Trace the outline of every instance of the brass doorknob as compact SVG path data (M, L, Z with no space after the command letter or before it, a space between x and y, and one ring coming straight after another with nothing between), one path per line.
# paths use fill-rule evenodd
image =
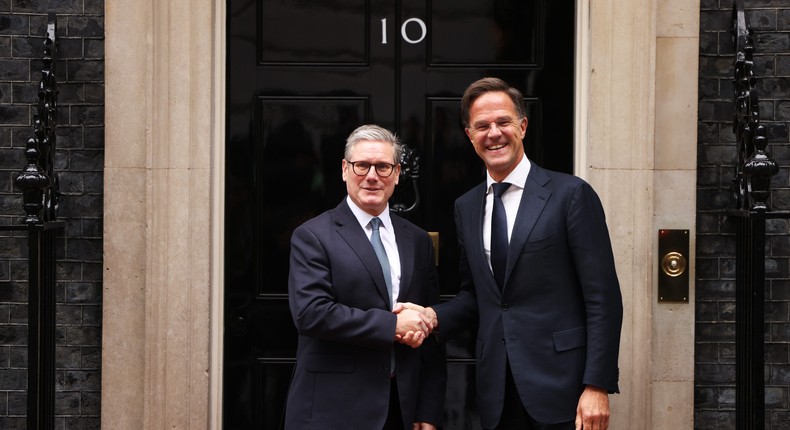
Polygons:
M428 232L430 238L431 238L433 246L434 254L434 261L435 265L438 266L439 262L439 243L440 245L439 236L439 232Z

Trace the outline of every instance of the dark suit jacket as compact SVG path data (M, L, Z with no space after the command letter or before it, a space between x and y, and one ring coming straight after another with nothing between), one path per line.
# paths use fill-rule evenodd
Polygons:
M492 429L498 422L503 405L506 365L508 360L522 401L529 414L538 421L549 423L574 420L578 399L586 383L618 393L618 355L622 313L622 301L603 210L598 196L587 183L574 176L548 171L532 163L526 182L509 246L504 289L499 291L483 250L482 226L486 187L484 182L456 200L455 213L461 256L460 266L461 290L455 298L435 307L442 336L449 336L479 323L476 346L478 403L482 425Z
M293 320L299 334L296 366L289 392L286 410L286 428L292 430L321 429L381 429L384 423L389 405L391 352L394 347L396 376L404 424L408 430L414 421L441 423L445 393L446 371L442 349L431 336L417 350L393 341L397 317L389 309L388 296L381 267L368 238L344 200L341 204L298 227L292 235L289 283L289 302ZM428 305L438 302L438 288L431 241L427 233L406 220L391 214L401 263L400 300Z

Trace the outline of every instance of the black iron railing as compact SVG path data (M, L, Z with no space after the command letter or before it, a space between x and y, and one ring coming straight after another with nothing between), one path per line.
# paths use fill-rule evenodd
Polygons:
M767 143L765 127L761 123L753 64L754 44L751 29L747 23L742 0L734 0L732 17L732 37L736 52L734 67L734 112L733 130L736 136L738 159L733 180L733 188L737 209L731 213L737 225L736 236L736 429L763 429L765 424L764 375L764 309L766 220L790 217L790 213L770 210L769 202L771 177L778 172L778 166L766 152Z
M54 14L50 14L44 44L43 69L38 91L37 113L34 117L33 137L28 140L25 152L27 164L16 179L17 186L22 190L23 206L25 217L21 225L2 225L0 230L26 232L28 236L28 358L27 429L53 429L55 408L55 336L56 236L58 231L63 229L64 223L58 220L58 178L54 169L57 121L57 81L54 74L56 47L56 22Z

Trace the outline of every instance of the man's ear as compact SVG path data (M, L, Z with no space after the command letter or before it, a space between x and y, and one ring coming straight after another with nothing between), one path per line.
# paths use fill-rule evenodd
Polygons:
M398 184L401 170L401 165L399 164L398 163L395 167L393 172L392 175L396 175L395 176L394 182L396 186Z
M347 160L343 159L342 162L341 166L342 170L342 178L343 182L346 182L347 178Z

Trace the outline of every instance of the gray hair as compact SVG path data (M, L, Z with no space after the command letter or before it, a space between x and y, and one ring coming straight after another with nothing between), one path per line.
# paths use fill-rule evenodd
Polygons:
M403 148L396 134L382 127L371 124L360 126L353 131L346 140L344 158L348 160L351 152L356 144L364 141L383 142L391 144L393 148L394 157L393 164L399 164L403 152Z

